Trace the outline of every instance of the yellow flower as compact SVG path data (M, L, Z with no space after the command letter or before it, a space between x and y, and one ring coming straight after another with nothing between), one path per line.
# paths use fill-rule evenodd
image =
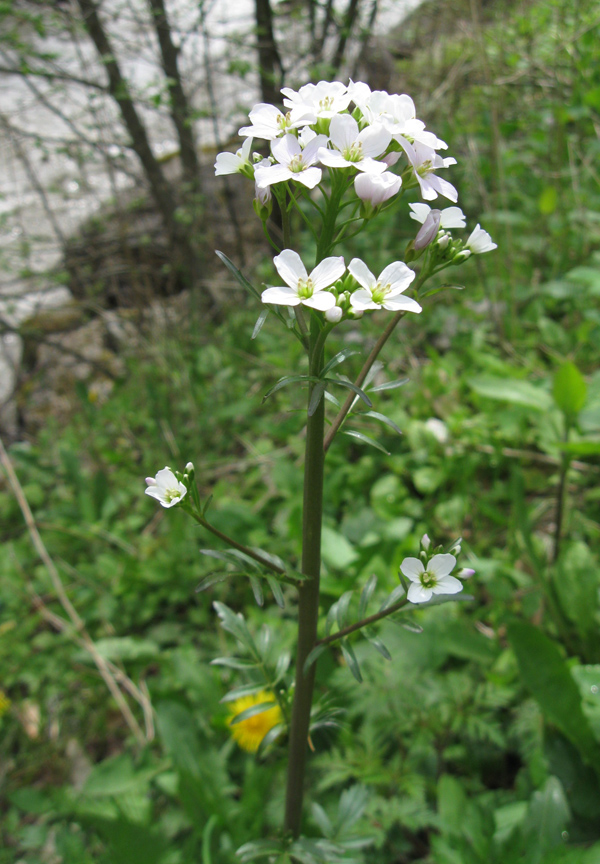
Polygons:
M11 705L11 702L2 690L0 690L0 719L8 711Z
M233 737L240 747L250 753L256 753L265 735L282 720L282 714L279 705L274 706L232 725L232 721L237 715L251 707L262 703L274 701L274 695L266 691L262 691L256 694L242 697L232 702L230 708L229 726Z

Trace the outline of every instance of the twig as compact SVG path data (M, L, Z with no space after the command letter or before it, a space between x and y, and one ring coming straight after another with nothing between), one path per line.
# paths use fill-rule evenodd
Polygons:
M85 628L84 622L67 595L59 573L45 546L37 528L34 518L23 490L0 437L0 461L24 518L33 546L46 568L58 599L78 636L73 635L73 639L80 642L92 657L111 694L115 700L128 726L140 744L145 744L147 739L132 712L117 683L108 663L101 655ZM135 687L131 681L131 686Z

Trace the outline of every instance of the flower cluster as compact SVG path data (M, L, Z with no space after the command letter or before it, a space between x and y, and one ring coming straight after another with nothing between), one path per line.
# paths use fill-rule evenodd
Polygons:
M180 503L189 491L185 481L189 482L190 475L193 475L193 466L191 462L186 465L186 470L184 474L177 472L173 472L168 466L158 471L155 477L147 477L146 480L147 487L145 493L159 501L162 506L166 508L170 508Z
M258 103L249 113L250 125L240 128L239 134L247 139L238 154L219 153L215 164L216 174L242 173L255 179L257 198L266 201L270 187L290 181L312 190L321 183L324 168L350 172L357 197L369 207L377 208L398 193L403 184L419 185L424 200L435 200L439 194L456 203L457 191L448 181L438 176L437 172L456 163L454 158L442 158L437 151L448 147L417 118L414 102L408 95L391 95L383 91L372 91L366 83L350 81L347 86L340 82L321 81L317 84L305 84L297 92L286 87L282 90L285 113L269 103ZM252 139L261 139L271 142L271 156L265 159L258 154L250 155ZM400 175L390 171L404 157L404 168Z
M294 250L284 249L274 260L275 267L286 286L268 287L262 294L261 298L264 303L291 306L304 305L323 312L329 322L336 323L347 313L359 318L365 310L384 309L394 311L404 311L421 312L421 306L412 298L401 296L415 278L415 273L402 262L398 261L387 266L378 277L374 276L363 261L357 258L352 259L347 268L342 256L323 259L309 275L300 257ZM344 278L347 269L348 275Z
M461 551L460 540L455 543L449 553L441 553L442 546L432 550L430 538L425 534L421 541L421 549L419 558L409 557L403 560L400 566L400 570L403 576L411 582L407 594L407 599L412 603L417 604L429 602L433 595L455 594L461 591L463 586L460 580L470 578L476 572L469 568L463 568L456 571L457 557ZM451 575L454 570L456 575Z

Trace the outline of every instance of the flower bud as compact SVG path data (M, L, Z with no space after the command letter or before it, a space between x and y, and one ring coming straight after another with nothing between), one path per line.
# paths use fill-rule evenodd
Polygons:
M469 579L475 574L475 570L470 568L463 568L457 571L453 574L458 578L463 579Z
M421 539L421 545L424 550L427 551L429 550L431 543L431 541L427 534L424 534L422 538Z
M194 471L194 466L192 462L188 462L185 467L185 471L188 473L190 473Z
M342 309L338 306L335 306L325 311L325 317L328 322L336 324L341 320L343 313Z
M155 478L151 477L146 477L145 480L147 486L155 486L156 482Z
M461 547L460 543L457 543L456 545L451 548L450 553L451 554L455 556L458 556L461 552Z
M414 241L414 249L418 251L428 246L435 238L438 232L441 219L441 211L433 208L428 214Z

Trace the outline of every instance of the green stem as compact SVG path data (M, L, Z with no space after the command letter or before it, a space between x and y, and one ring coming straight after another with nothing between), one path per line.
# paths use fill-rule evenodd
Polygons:
M566 482L570 465L571 459L568 453L563 453L561 459L559 482L557 494L557 511L552 558L551 560L554 565L558 559L560 552L565 505L566 491ZM565 430L563 440L566 444L568 442L570 433L570 426L569 421L565 417Z
M342 629L331 635L317 641L316 645L327 645L344 638L354 632L365 627L375 623L385 618L404 607L408 601L404 596L400 601L383 610Z
M295 677L295 686L290 729L289 752L284 828L296 838L300 834L309 731L316 663L304 676L304 663L315 645L317 632L321 559L321 533L323 502L324 458L323 442L324 426L324 399L307 421L305 455L302 541L302 572L308 579L299 587L298 616L298 638ZM323 367L323 344L320 325L315 316L311 322L309 356L309 374L318 378ZM308 397L308 405L315 385L310 383Z
M261 565L282 576L286 574L285 570L265 558L259 553L233 539L213 526L202 517L191 510L187 510L188 513L203 527L228 545L236 549L261 564ZM298 584L291 580L294 584Z

